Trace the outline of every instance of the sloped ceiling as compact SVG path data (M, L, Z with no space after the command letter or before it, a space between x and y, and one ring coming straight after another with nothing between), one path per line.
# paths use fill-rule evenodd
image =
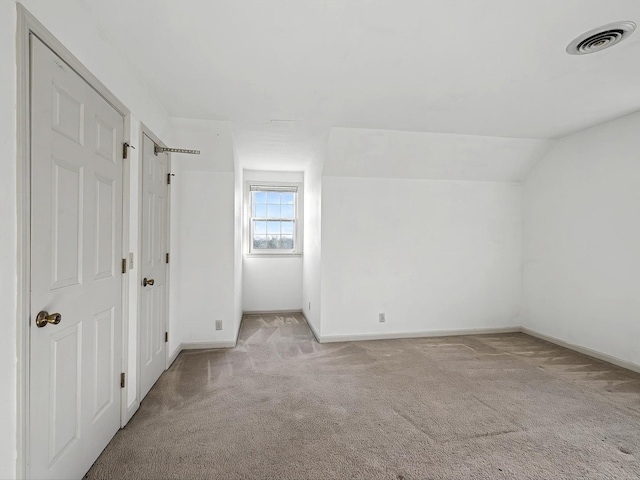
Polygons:
M172 116L261 123L276 120L313 122L332 126L529 138L553 138L640 109L640 31L613 49L586 56L569 56L564 48L577 34L616 20L630 20L640 24L640 3L636 0L364 0L84 0L101 26L107 38L136 65L141 76L160 98Z
M345 128L333 128L330 135L323 173L326 176L396 178L520 182L524 179L534 164L549 150L554 141L534 139L513 139L498 137L490 137Z
M298 171L304 170L310 162L323 161L326 148L329 129L317 125L304 122L271 122L267 124L256 124L244 122L234 122L232 127L234 141L235 153L242 167L249 170Z
M359 0L78 0L92 13L103 35L134 67L172 116L232 122L236 152L254 162L263 152L278 152L285 164L310 161L298 148L307 130L313 144L332 127L532 139L556 138L640 109L640 31L612 49L585 56L569 56L564 48L577 34L616 20L630 20L640 24L640 2L636 0ZM518 177L521 169L502 161L506 169L498 177ZM522 144L526 156L539 150L537 145ZM271 154L271 160L264 160L265 169L278 160ZM283 129L273 123L298 126Z

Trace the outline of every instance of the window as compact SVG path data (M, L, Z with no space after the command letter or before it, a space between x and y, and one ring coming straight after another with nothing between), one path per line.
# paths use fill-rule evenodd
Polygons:
M250 185L250 253L293 254L298 253L298 186L282 186Z

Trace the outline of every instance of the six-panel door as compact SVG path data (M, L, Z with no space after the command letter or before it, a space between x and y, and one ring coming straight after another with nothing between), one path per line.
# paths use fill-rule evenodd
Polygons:
M29 472L32 478L81 478L120 427L120 385L122 330L122 276L120 268L122 249L122 167L123 117L77 74L39 40L32 36L31 121L32 210L31 215L31 319ZM61 314L61 323L37 327L34 320L39 311Z
M168 187L167 183L168 165L168 157L166 153L155 154L153 140L143 134L142 159L142 222L141 277L153 280L153 284L142 285L140 297L141 306L140 313L140 400L143 399L165 369L166 364L165 339L167 308L167 270L166 255L168 251L167 207Z

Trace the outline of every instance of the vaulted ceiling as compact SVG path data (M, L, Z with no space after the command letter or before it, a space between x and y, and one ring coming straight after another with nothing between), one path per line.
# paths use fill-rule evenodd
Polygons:
M302 170L311 162L324 162L326 175L374 176L497 181L520 181L553 144L553 139L620 116L640 110L640 30L613 48L586 56L567 55L565 48L578 34L620 19L640 23L640 0L55 0L24 0L28 7L65 18L54 26L74 30L69 35L91 34L85 56L97 46L95 63L105 55L128 67L127 76L138 75L148 97L155 97L173 119L172 138L204 152L200 158L182 162L186 168L230 170L229 160L217 161L218 155L235 156L241 169Z
M640 31L612 49L585 56L570 56L564 51L567 44L582 32L619 19L640 22L640 3L636 0L353 0L83 0L100 24L106 39L129 59L172 116L255 123L278 121L313 122L321 125L524 138L554 138L640 109Z

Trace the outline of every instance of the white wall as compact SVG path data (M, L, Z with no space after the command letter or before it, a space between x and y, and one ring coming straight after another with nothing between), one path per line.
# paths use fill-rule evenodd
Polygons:
M518 326L521 288L521 188L518 184L477 182L322 177L322 336L429 332L433 331ZM378 323L379 312L386 312L386 323Z
M169 328L168 355L170 360L177 356L181 347L183 336L183 331L181 315L180 290L182 255L182 237L180 227L182 199L182 187L183 183L178 180L182 178L182 164L180 156L171 154L171 173L175 174L169 187L170 201L170 231L169 250L170 254L169 273Z
M176 321L180 323L182 345L204 342L231 342L235 340L234 277L234 174L229 172L195 171L183 170L175 179L180 184L181 196L180 209L174 220L175 227L179 229L180 241L180 260L171 267L178 270L177 279L171 287L177 290ZM223 330L215 331L215 320L223 320Z
M170 131L169 115L158 99L154 95L135 70L135 64L127 60L124 52L119 50L114 41L105 30L98 25L98 19L83 0L19 0L23 5L64 45L123 103L127 106L137 119L143 122L157 135L167 142L167 135Z
M316 160L309 165L305 171L304 178L305 191L304 204L305 215L304 220L304 247L302 278L302 310L307 320L317 336L321 336L321 255L322 251L321 234L321 204L322 184L321 179L322 167L324 158L321 153Z
M172 253L173 259L171 263L173 296L172 315L178 325L180 339L183 345L227 343L235 341L239 317L237 299L237 280L236 237L237 217L235 188L237 181L234 172L234 153L230 127L227 122L181 119L173 118L171 123L177 147L201 150L201 155L172 154L172 169L176 174L172 181ZM215 320L223 320L223 330L215 331Z
M0 316L3 320L3 333L0 337L0 381L4 387L0 391L0 471L0 478L11 478L15 476L16 446L16 377L16 328L17 254L16 230L17 226L16 157L16 48L15 44L16 22L15 3L9 0L0 0L0 61L4 67L0 71L0 151L4 152L3 173L0 177L0 199L2 228L0 228Z
M302 260L301 256L289 257L284 257L272 255L260 257L246 256L243 261L243 311L249 312L301 310L302 286Z
M249 238L245 235L243 267L243 299L242 303L244 312L278 311L287 310L301 310L302 296L302 256L298 255L284 256L277 255L265 256L248 254L249 244ZM253 181L276 182L296 182L303 183L305 175L301 172L277 172L245 170L243 174L245 183ZM245 199L245 233L248 228L248 199ZM304 206L304 186L299 195L299 207ZM304 226L304 207L299 215ZM305 235L303 230L303 240Z
M242 301L243 295L243 256L244 234L243 228L244 222L243 197L244 192L243 188L244 182L244 176L243 171L239 164L238 158L234 150L235 191L234 200L234 310L236 339L238 337L243 315Z
M16 319L17 307L16 300L16 284L18 260L16 249L16 189L17 185L16 168L16 131L15 126L16 110L15 71L16 59L15 35L16 31L16 6L14 0L0 0L0 58L5 66L0 74L0 144L7 160L0 183L0 203L3 207L3 224L7 227L0 229L0 301L2 317L8 319L0 345L0 379L4 386L0 395L0 426L0 478L11 478L16 476L16 377ZM54 2L46 0L22 0L23 5L59 40L132 112L129 134L135 139L140 120L145 123L164 139L170 140L169 116L157 99L150 95L149 90L132 67L98 27L91 13L83 2L76 0L61 0ZM128 382L128 388L135 389L135 382ZM130 166L135 169L135 158ZM129 342L137 342L133 337Z
M572 344L591 349L640 366L640 114L634 114L561 139L551 153L533 169L524 186L524 274L523 319L524 326Z
M553 142L548 140L493 137L353 128L331 128L323 172L323 176L460 180L516 182L523 180L534 164L546 153Z

